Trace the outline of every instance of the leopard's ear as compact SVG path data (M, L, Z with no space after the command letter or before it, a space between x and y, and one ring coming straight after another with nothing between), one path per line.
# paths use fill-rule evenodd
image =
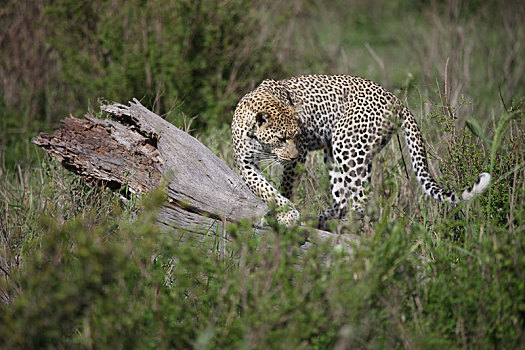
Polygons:
M261 111L257 113L255 117L257 125L260 127L268 122L268 115L266 112L262 111Z
M292 95L291 95L290 91L283 87L282 90L284 90L284 91L286 95L287 101L288 102L290 106L295 107L296 107L296 104L293 103Z

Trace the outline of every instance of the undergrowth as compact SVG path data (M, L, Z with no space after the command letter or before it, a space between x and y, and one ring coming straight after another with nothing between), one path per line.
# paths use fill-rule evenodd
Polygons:
M406 219L390 220L387 212L374 227L374 235L363 237L350 255L320 241L305 254L299 254L300 232L275 226L273 232L253 236L248 224L229 227L229 232L234 239L228 243L226 255L214 249L217 238L212 235L205 242L181 241L180 235L161 231L152 223L163 197L161 192L143 199L141 215L134 219L114 209L102 217L95 214L79 215L63 223L48 216L39 219L40 244L21 252L24 264L11 272L9 283L2 282L2 290L13 298L0 308L0 343L6 348L130 347L135 348L356 348L368 347L409 348L496 347L517 348L523 338L525 236L480 219L463 221L465 237L459 242L447 237L441 237L429 228ZM515 224L523 231L525 214L521 208Z

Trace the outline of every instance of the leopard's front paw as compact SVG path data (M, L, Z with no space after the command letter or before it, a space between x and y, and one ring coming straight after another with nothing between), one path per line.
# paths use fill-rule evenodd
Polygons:
M276 214L276 218L278 223L287 226L285 227L289 227L299 224L300 214L295 208L292 208L287 211L278 213Z

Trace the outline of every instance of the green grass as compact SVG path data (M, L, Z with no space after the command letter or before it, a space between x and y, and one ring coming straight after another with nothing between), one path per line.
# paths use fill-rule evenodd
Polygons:
M0 14L0 24L9 40L0 41L0 72L3 76L0 109L0 348L314 348L522 348L525 344L525 193L524 56L523 3L508 1L436 2L408 1L311 1L282 3L262 2L255 7L248 1L195 3L179 1L168 4L150 1L118 7L100 0L80 7L67 0L63 6L12 1ZM345 73L375 79L405 101L417 117L428 147L431 169L444 187L459 190L470 186L484 170L492 174L490 190L472 201L453 208L426 199L409 167L407 180L402 157L409 163L404 145L400 151L395 137L375 160L368 223L356 219L333 224L340 234L358 234L362 238L351 254L318 241L306 254L300 254L301 231L275 226L266 235L254 235L248 222L226 228L235 239L223 246L211 236L205 242L181 241L180 235L158 230L153 218L164 197L157 192L132 201L138 206L123 205L115 195L69 173L28 142L38 131L51 130L69 112L85 111L100 95L123 102L134 96L172 122L190 131L233 168L229 123L236 100L261 80L305 73ZM309 155L294 200L302 214L316 215L330 204L327 176L320 154ZM61 20L58 27L46 25ZM270 168L268 176L279 174Z

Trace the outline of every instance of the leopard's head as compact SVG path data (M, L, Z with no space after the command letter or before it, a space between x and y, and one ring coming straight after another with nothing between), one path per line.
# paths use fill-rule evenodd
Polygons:
M251 136L257 139L264 149L269 150L275 155L280 162L288 162L298 157L299 153L296 144L296 140L300 133L300 122L299 115L303 108L286 105L274 99L269 99L259 106L254 116L254 126Z

